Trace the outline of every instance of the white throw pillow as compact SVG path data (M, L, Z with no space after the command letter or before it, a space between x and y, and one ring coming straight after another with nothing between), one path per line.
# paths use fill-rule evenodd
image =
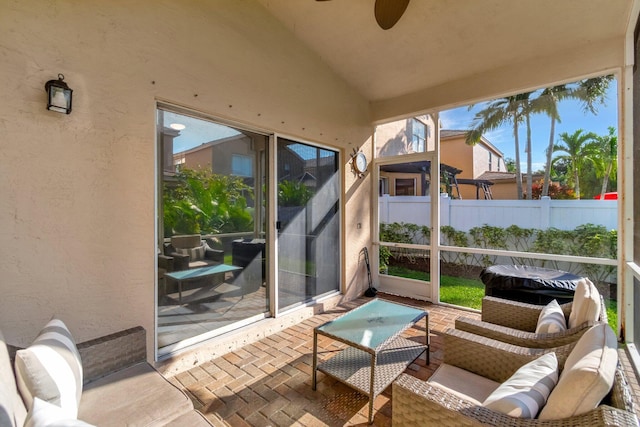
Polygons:
M483 402L483 406L489 409L514 417L534 419L539 411L545 404L549 395L558 381L558 363L555 353L548 353L519 368L507 381L502 384Z
M544 307L539 316L535 333L554 333L566 331L566 322L564 314L558 302L554 298L548 305Z
M587 321L596 322L600 317L601 304L600 295L594 284L587 278L582 278L576 285L572 307L568 323L568 328L574 328Z
M82 391L83 378L82 365L74 339L66 326L61 320L53 319L44 328L29 347L16 352L15 367L18 388L29 411L32 407L33 401L36 397L59 406L65 411L67 416L71 418L77 418L78 408Z
M22 426L26 415L26 410L20 397L18 391L7 346L1 331L0 332L0 426L7 427L11 427Z
M540 420L560 419L584 413L596 408L612 387L618 362L617 341L615 334L608 324L602 323L591 328L580 338L567 358L565 365L557 384L547 401L539 416Z
M51 403L42 400L36 397L34 400L32 409L29 411L24 427L93 427L92 425L74 418L68 418L66 412L60 407Z

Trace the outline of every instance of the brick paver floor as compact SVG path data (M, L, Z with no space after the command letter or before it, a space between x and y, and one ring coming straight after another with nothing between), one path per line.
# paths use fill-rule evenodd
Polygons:
M311 318L241 349L204 363L169 379L183 390L192 398L195 408L199 410L216 426L336 426L367 425L368 400L366 396L319 372L317 390L313 392L311 385L313 341L313 328L371 299L361 298ZM405 372L422 379L427 379L442 361L442 347L439 332L453 326L455 318L460 315L479 317L476 313L435 305L429 303L386 295L378 297L421 307L429 311L429 321L431 342L430 365L426 365L426 355L420 356ZM391 426L391 386L374 400L374 426ZM344 348L344 344L319 336L319 358L331 357L335 351ZM425 339L424 322L420 322L405 332L406 336Z
M313 339L313 328L349 310L370 300L364 297L343 305L331 311L311 318L241 349L205 363L172 377L170 381L183 389L192 398L195 408L199 410L216 426L252 426L256 427L277 426L367 426L368 397L319 372L316 392L311 387ZM429 311L429 320L431 344L430 355L430 365L426 365L426 356L422 355L406 369L406 373L424 380L428 379L442 361L443 354L441 332L454 325L455 319L460 315L479 318L479 314L472 312L389 295L379 295L379 297L421 307ZM390 426L392 414L391 385L374 400L374 426ZM640 386L625 353L620 351L621 361L627 372L637 409ZM335 351L344 348L343 344L319 336L319 358L331 357ZM424 322L420 322L405 332L407 336L425 340Z

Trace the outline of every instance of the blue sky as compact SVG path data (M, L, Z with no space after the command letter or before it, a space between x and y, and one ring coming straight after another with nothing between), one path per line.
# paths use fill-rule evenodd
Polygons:
M617 98L617 82L613 79L608 90L605 105L598 105L598 116L583 111L579 102L571 100L564 101L559 104L560 123L556 123L555 142L559 140L558 135L563 132L571 134L579 129L583 129L584 133L593 132L599 135L608 135L608 127L612 126L617 129L618 125ZM534 115L532 119L532 167L534 172L545 168L545 150L549 143L550 119L543 115ZM482 110L484 104L477 104L470 112L466 106L441 112L442 129L451 129L462 130L469 129L476 111ZM505 158L515 159L513 126L508 124L484 135L494 146L503 152ZM519 135L521 170L526 173L526 155L524 151L526 140L526 129L521 124Z
M174 139L173 151L176 153L187 150L208 142L215 140L238 135L240 132L230 127L218 124L208 121L179 114L167 111L163 111L164 117L164 126L169 127L173 124L179 124L185 126L180 132L179 136Z

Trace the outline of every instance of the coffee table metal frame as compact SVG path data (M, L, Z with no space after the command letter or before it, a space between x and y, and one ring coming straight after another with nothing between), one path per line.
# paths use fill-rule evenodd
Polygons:
M402 304L376 299L354 309L332 320L314 328L312 389L316 390L318 370L356 389L369 397L369 424L373 423L373 402L376 396L386 389L413 361L426 351L427 363L430 364L429 347L430 343L429 334L429 315L428 311ZM322 328L338 320L347 321L363 321L362 308L374 303L379 304L380 302L416 310L415 317L405 324L399 325L378 345L372 347L324 330ZM335 356L318 364L318 335L322 335L343 343L349 345ZM399 335L418 322L425 317L425 345ZM375 329L375 325L370 328Z

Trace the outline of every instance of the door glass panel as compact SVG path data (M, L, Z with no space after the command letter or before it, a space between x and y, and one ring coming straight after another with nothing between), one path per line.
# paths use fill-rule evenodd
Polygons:
M184 345L210 337L264 317L268 311L269 297L265 268L265 223L266 201L264 193L266 187L265 162L268 140L267 136L160 108L158 112L159 175L158 258L158 346L161 353L169 352Z
M323 295L339 290L340 276L339 204L340 184L337 152L278 137L277 146L277 172L278 194L277 224L278 232L278 302L281 311Z

